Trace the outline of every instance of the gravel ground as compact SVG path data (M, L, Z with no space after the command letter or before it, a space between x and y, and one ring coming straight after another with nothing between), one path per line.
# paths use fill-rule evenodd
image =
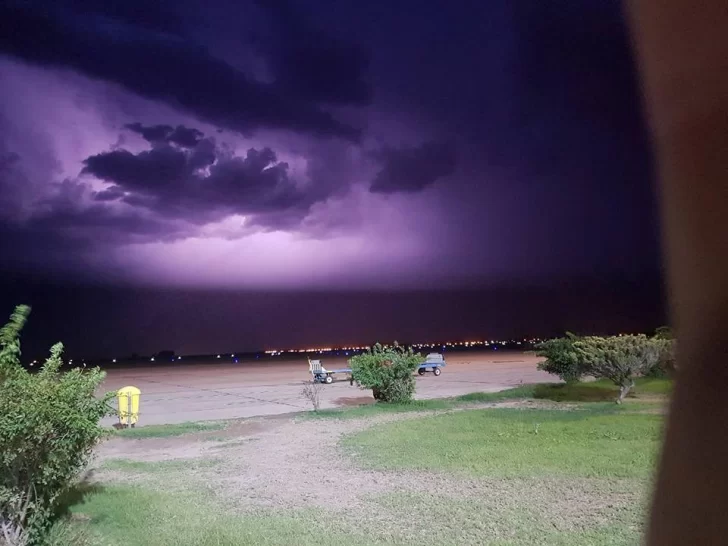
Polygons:
M182 363L166 366L143 365L109 369L101 391L114 391L131 384L141 389L140 414L140 426L212 420L224 420L283 414L307 410L310 406L301 395L302 383L310 380L306 358L302 355L299 359L270 360L263 363L256 361L234 363L208 362ZM495 351L447 354L447 366L440 377L434 377L431 373L417 378L417 398L422 399L451 397L474 392L494 392L522 384L554 381L554 377L536 368L541 359L531 354ZM321 408L332 408L361 403L372 399L367 393L349 384L344 374L340 374L335 382L321 392ZM324 364L330 369L348 367L346 357L324 357ZM109 417L104 424L111 425L115 420Z

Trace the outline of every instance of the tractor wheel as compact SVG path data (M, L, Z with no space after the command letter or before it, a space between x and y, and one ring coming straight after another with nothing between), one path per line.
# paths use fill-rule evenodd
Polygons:
M327 375L325 378L325 383L327 384L331 384L333 381L333 377L331 375Z
M439 376L441 373L441 369L438 367L434 367L433 370L433 372L435 376Z
M418 374L421 376L425 374L426 373L426 369L424 368L419 368L418 370Z

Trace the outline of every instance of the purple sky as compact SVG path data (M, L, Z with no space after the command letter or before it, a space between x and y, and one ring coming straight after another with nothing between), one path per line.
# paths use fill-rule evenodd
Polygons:
M42 282L188 290L287 291L494 290L503 284L547 287L573 279L597 279L601 283L636 278L660 279L650 157L632 61L617 2L542 2L494 0L479 3L306 1L111 3L94 0L27 3L11 0L0 7L0 82L0 248L8 280L31 274Z

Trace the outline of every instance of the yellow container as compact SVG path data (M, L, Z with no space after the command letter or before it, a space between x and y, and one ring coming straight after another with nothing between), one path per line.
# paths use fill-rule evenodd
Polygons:
M137 388L132 386L128 386L121 389L117 392L119 421L122 426L135 426L138 420L139 414L140 399L141 391Z

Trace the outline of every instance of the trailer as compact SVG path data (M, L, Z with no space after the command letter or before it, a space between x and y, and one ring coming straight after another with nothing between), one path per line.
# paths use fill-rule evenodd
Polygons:
M417 371L419 375L424 375L427 371L431 371L435 376L440 376L442 372L441 368L447 365L442 354L438 353L431 353L426 356L425 362L419 366Z
M353 384L352 369L350 368L343 368L328 370L322 364L320 360L313 360L309 359L309 370L312 376L314 382L324 383L328 384L332 383L334 374L341 373L345 373L349 374L349 378L350 384Z
M312 376L312 380L315 382L330 384L334 381L334 375L343 373L348 374L348 380L353 386L353 377L351 368L326 369L322 364L320 360L313 360L309 359L309 370ZM436 376L440 376L442 372L442 368L447 365L442 354L436 353L429 353L422 364L418 366L417 373L421 376L430 371Z

